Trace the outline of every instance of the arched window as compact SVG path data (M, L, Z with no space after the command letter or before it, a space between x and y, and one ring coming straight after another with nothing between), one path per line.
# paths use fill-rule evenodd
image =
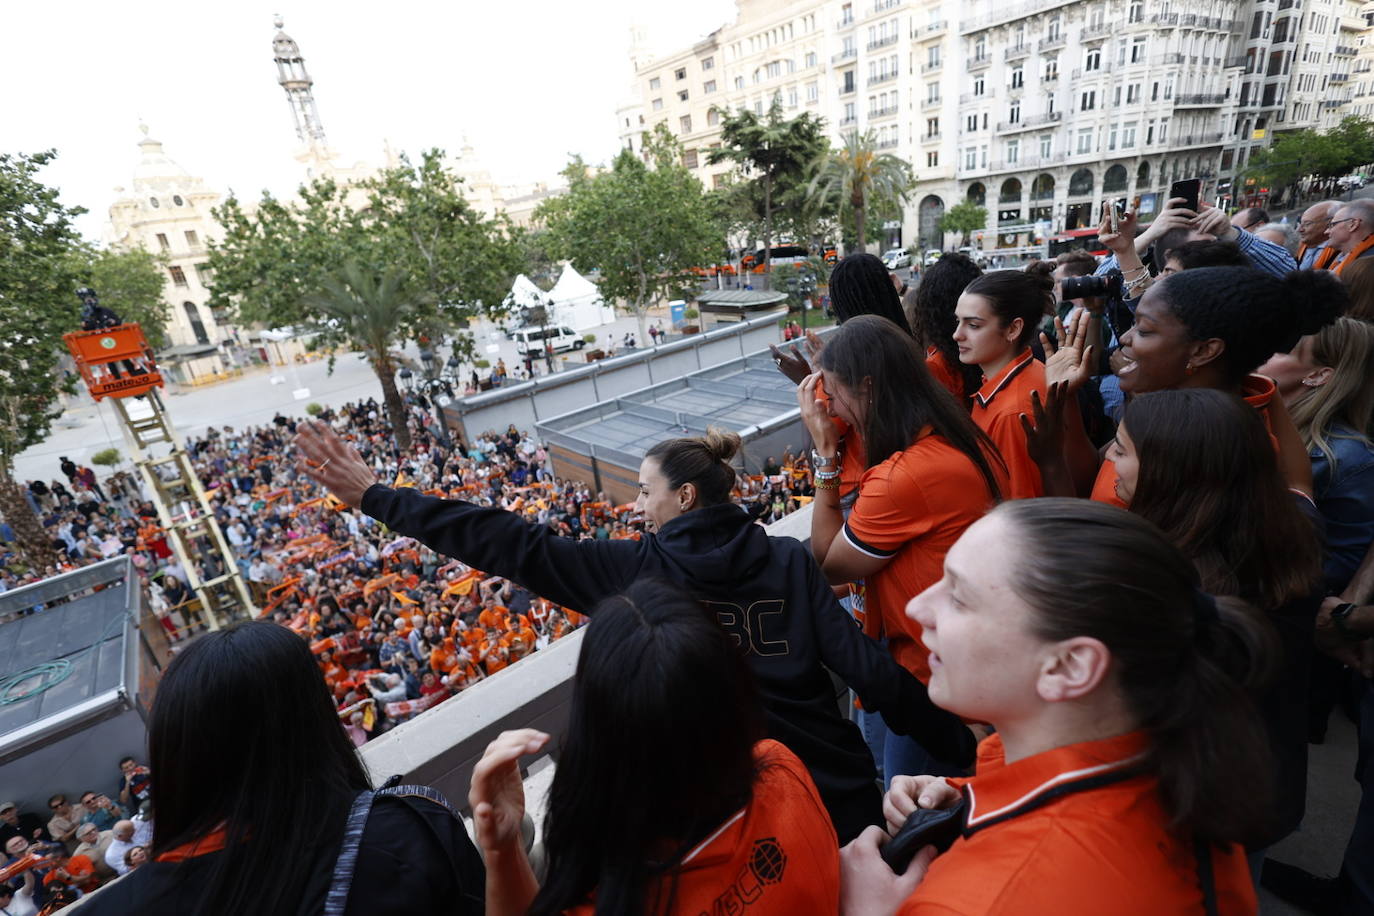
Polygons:
M918 214L918 232L920 243L927 248L941 248L943 241L943 234L939 228L939 223L945 211L944 203L940 197L933 195L928 195L919 203Z
M1069 190L1069 196L1089 196L1093 193L1094 179L1092 171L1086 168L1081 168L1074 172L1070 179Z
M1137 189L1144 189L1150 187L1150 179L1151 171L1148 161L1142 161L1139 166L1137 171L1136 186Z
M982 183L976 182L968 186L967 195L967 199L971 202L981 206L985 204L986 200L986 188Z
M1019 179L1015 178L1009 178L1003 182L999 196L999 203L1020 203L1022 196L1022 185Z
M1031 200L1042 201L1053 200L1055 189L1055 181L1052 175L1048 173L1042 173L1033 181L1031 192Z
M1124 165L1117 164L1110 167L1104 175L1103 192L1109 192L1122 191L1128 188L1128 174Z
M204 345L210 343L208 335L202 321L197 307L194 303L187 301L183 303L183 308L197 343Z

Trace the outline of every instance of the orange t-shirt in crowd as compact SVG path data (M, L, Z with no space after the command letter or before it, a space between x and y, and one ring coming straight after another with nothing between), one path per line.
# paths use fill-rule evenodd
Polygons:
M929 681L928 651L920 641L921 627L904 613L908 600L942 578L943 558L964 530L990 510L994 504L982 474L971 460L942 437L925 431L911 446L868 470L862 478L856 503L844 526L843 535L854 549L889 563L864 581L864 629L870 637L886 636L893 658L923 682ZM1000 487L1005 493L1008 485L1006 474L989 458Z
M956 367L951 366L943 353L934 347L928 347L926 358L926 367L936 381L948 390L962 404L965 398L963 377Z
M478 621L479 625L484 628L495 628L499 629L504 628L505 620L507 613L507 609L499 605L495 605L489 608L485 608L478 614Z
M1277 454L1280 448L1279 442L1273 434L1269 411L1277 390L1275 382L1266 376L1251 373L1242 384L1241 393L1244 400L1259 412L1270 434L1271 442ZM1118 497L1115 489L1117 477L1114 461L1104 457L1094 484L1090 499L1126 509L1127 504Z
M733 815L689 853L665 880L675 880L672 913L687 916L699 914L747 914L751 916L780 916L805 913L838 913L839 904L839 865L837 836L807 769L789 749L772 739L756 743L754 753L757 769L751 803ZM564 911L571 916L591 916L596 907L590 901Z
M1168 913L1204 913L1193 839L1171 831L1159 798L1157 778L1136 771L1149 746L1143 731L1051 749L1008 765L999 734L980 743L975 777L948 781L963 788L969 801L968 826L947 852L937 857L913 895L899 908L899 916L974 916L1151 916ZM1218 913L1256 914L1257 901L1243 849L1235 846L1210 850Z
M1032 416L1031 393L1036 390L1043 397L1047 387L1044 364L1035 358L1027 348L993 377L985 379L983 386L972 396L971 417L996 445L1006 464L1010 475L1010 489L1002 494L1007 498L1014 499L1038 497L1045 494L1038 466L1029 455L1025 433L1019 418L1021 414Z

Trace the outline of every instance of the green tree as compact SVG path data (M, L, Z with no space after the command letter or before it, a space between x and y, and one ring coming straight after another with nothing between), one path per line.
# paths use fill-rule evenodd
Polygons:
M0 154L0 327L4 327L4 341L0 348L0 512L14 529L20 550L30 565L40 568L55 561L53 550L13 473L16 456L46 438L52 421L61 413L57 406L58 393L75 387L58 372L59 357L66 351L61 335L80 328L80 306L74 291L80 285L73 269L73 253L79 241L71 221L84 210L66 207L59 202L57 189L43 184L36 174L57 155L52 150L35 154Z
M863 133L851 132L845 136L842 147L817 161L808 189L809 199L817 210L840 211L846 204L852 214L857 246L860 251L867 249L866 218L870 211L890 211L901 207L914 183L912 169L906 161L892 154L878 151L874 132Z
M694 287L697 279L690 269L717 259L723 244L722 231L699 181L680 163L680 146L661 124L645 139L649 165L628 150L621 150L610 169L594 175L579 158L574 158L563 172L569 183L568 193L542 203L536 215L548 228L554 251L581 271L599 270L601 294L609 300L623 299L639 322L639 340L648 340L646 312L657 300Z
M724 113L721 122L721 146L707 153L707 161L712 164L728 161L737 165L741 179L728 188L724 197L729 208L746 215L746 222L758 226L764 250L770 248L775 237L775 217L781 213L799 242L809 240L813 223L806 199L807 170L815 159L828 149L822 120L808 113L789 119L783 117L781 99L776 97L765 116L746 109Z
M444 166L442 151L429 150L417 165L404 156L400 165L350 187L322 178L298 190L298 200L288 204L265 194L251 215L233 196L214 212L226 232L222 241L210 245L209 266L213 269L211 308L235 308L239 322L320 330L323 342L359 349L377 374L391 410L394 387L394 363L388 348L412 339L428 347L448 336L454 356L470 358L474 347L466 328L472 317L502 314L504 297L523 260L513 229L505 218L489 219L473 209L462 195L462 180ZM345 294L359 299L386 293L387 305L377 311L396 320L386 347L361 330L367 322L342 320L324 306ZM398 443L410 447L404 424L397 424ZM407 297L406 309L389 300Z
M939 222L940 232L962 232L962 245L969 245L971 233L986 227L988 223L988 212L986 208L971 201L963 201L951 207L944 213Z
M166 327L169 320L169 309L162 296L167 279L166 268L167 259L160 254L155 255L142 248L126 250L99 249L83 244L75 253L76 258L75 271L84 284L95 289L102 305L111 309L125 321L139 324L150 344L158 349L167 342Z
M1332 178L1347 174L1354 168L1374 161L1374 122L1352 115L1325 134L1308 128L1277 135L1272 145L1253 154L1238 181L1252 179L1269 186L1275 191L1274 198L1287 197L1290 189L1309 177Z
M553 252L551 235L546 228L538 227L518 232L517 239L520 249L524 272L539 288L547 292L557 282L559 275L559 262Z
M399 448L407 452L411 444L404 403L394 381L402 359L392 348L404 342L406 333L418 316L423 295L412 290L413 275L394 267L380 271L349 261L321 280L319 289L305 295L303 305L325 322L321 335L323 344L351 344L360 348L380 381L388 414Z

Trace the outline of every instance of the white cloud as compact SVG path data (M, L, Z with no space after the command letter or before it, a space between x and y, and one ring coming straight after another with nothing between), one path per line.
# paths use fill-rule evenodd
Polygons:
M411 153L433 145L455 150L466 135L498 182L551 178L574 151L592 160L606 159L616 148L614 109L629 90L629 22L644 23L652 46L665 50L684 45L734 18L734 2L726 0L682 4L658 0L603 0L591 4L536 0L523 3L361 3L356 0L226 3L149 0L132 4L55 2L8 3L0 13L0 79L5 87L0 126L0 152L31 152L55 146L60 157L42 176L62 189L63 202L92 210L78 225L89 238L98 237L115 186L127 186L136 160L140 119L181 165L213 187L255 197L264 188L287 194L301 177L290 113L272 62L273 15L279 12L305 56L328 139L344 161L378 160L383 141Z

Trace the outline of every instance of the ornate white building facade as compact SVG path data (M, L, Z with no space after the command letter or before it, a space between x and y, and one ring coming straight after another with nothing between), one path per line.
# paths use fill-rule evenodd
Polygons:
M789 116L808 111L824 118L835 144L848 131L873 131L879 146L911 162L919 182L900 227L892 226L880 243L944 247L938 219L951 205L970 198L989 209L989 248L1024 245L1043 231L1056 233L1094 225L1104 199L1127 198L1148 213L1161 206L1173 179L1202 176L1205 200L1244 194L1232 182L1255 148L1271 143L1275 130L1331 126L1350 110L1346 87L1366 25L1356 0L1035 0L1016 3L993 0L738 0L738 17L695 45L649 60L634 51L638 108L626 101L616 113L621 145L632 145L641 132L663 122L683 141L685 161L709 187L723 182L728 166L708 166L704 154L719 143L719 110L746 107L762 113L777 98Z

